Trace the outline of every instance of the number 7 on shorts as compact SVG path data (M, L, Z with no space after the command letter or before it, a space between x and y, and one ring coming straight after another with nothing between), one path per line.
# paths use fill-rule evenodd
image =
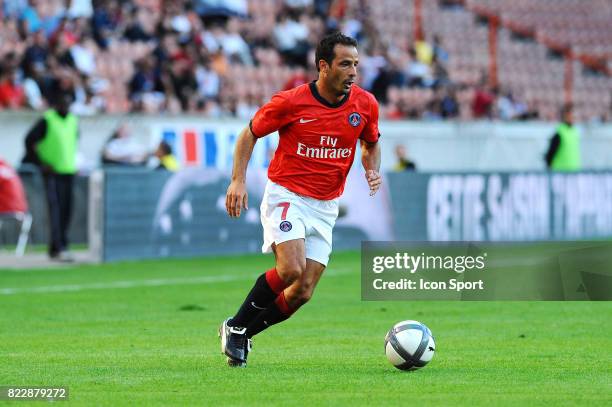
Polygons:
M277 207L282 207L283 209L283 210L281 214L281 220L286 220L286 216L289 208L290 206L290 202L282 202L278 204Z

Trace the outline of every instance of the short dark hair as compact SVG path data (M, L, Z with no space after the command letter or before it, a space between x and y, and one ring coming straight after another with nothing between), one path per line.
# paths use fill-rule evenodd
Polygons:
M163 153L167 155L171 155L172 153L172 148L167 142L162 140L163 141L160 141L159 147L162 151Z
M354 39L341 33L339 30L325 36L319 43L316 49L315 56L315 65L318 71L320 71L319 64L319 60L325 60L330 66L335 56L334 49L337 44L357 47L357 41Z
M566 103L564 103L561 109L561 115L565 115L567 113L573 112L573 108L574 108L573 104L570 102Z

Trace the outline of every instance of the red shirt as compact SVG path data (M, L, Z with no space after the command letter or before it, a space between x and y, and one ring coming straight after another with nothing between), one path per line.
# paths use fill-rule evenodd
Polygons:
M0 107L6 107L12 109L16 109L20 107L24 106L25 97L23 89L19 86L14 84L9 80L0 83Z
M278 130L279 134L279 145L270 164L268 175L270 180L298 194L322 200L330 200L342 195L346 178L354 159L357 141L361 139L371 143L377 142L379 137L378 122L378 105L373 95L355 85L344 99L336 104L331 104L319 95L315 83L311 82L290 90L277 93L268 103L258 110L250 124L252 133L259 138Z

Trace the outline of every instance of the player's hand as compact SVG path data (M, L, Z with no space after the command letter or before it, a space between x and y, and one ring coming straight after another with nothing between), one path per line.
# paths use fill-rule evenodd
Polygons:
M370 189L370 194L368 195L373 196L377 192L380 187L382 183L382 178L377 170L367 170L365 175Z
M226 210L230 217L239 217L241 212L242 208L248 209L248 195L245 183L238 181L232 181L228 188L226 195Z

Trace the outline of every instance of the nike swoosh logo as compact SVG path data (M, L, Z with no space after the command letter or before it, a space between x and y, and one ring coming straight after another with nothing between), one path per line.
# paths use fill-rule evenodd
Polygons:
M253 302L251 302L251 305L255 308L261 310L263 310L266 309L258 306Z
M311 122L317 120L316 118L314 119L304 120L306 119L301 118L299 122L301 124L303 124Z

